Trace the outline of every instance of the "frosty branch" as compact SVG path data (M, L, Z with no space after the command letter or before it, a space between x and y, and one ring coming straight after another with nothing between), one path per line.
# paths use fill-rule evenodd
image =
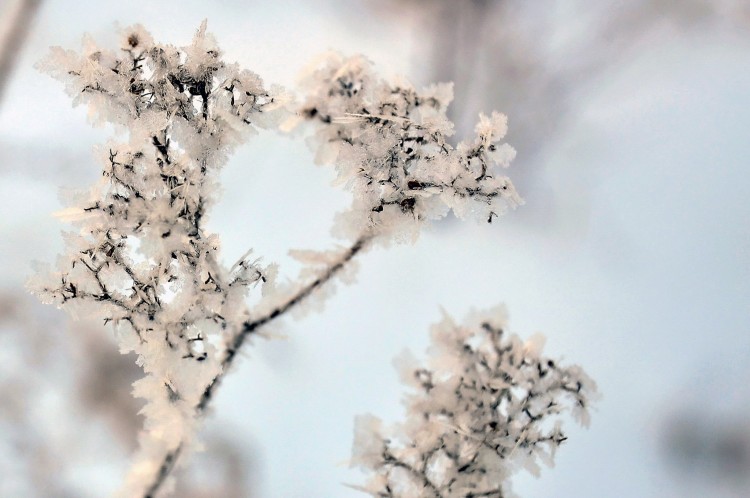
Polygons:
M249 336L270 322L281 316L304 301L312 293L332 279L338 273L364 248L371 238L364 236L359 239L341 255L340 259L331 265L319 276L314 280L300 289L295 295L280 304L269 312L258 318L243 323L240 332L236 334L226 349L221 364L223 371L216 376L206 388L196 409L200 412L204 411L211 399L213 392L224 373L231 365L237 353Z
M453 147L448 141L454 128L445 113L452 96L451 85L435 85L419 91L403 80L393 84L377 78L365 58L330 56L308 76L299 106L279 87L266 88L258 75L221 60L221 51L203 23L190 45L180 48L155 42L140 25L125 29L119 51L105 50L86 38L81 54L56 48L40 66L64 83L75 104L86 104L94 121L110 123L127 131L127 141L109 143L98 152L103 166L101 180L60 214L78 229L66 235L66 252L59 259L56 272L47 271L29 285L42 299L75 313L91 314L114 326L122 352L134 352L146 376L134 384L134 395L144 399L145 431L121 496L163 496L172 488L172 471L188 454L200 420L245 343L265 327L314 300L322 300L334 280L351 271L353 259L373 244L417 238L420 227L453 211L459 218L471 215L487 223L521 201L508 178L495 175L495 165L507 166L516 152L501 142L506 132L506 119L502 114L480 115L475 137ZM338 183L352 192L352 206L338 217L334 231L349 244L327 252L296 252L305 267L298 280L279 282L273 265L263 266L248 253L230 268L221 265L219 236L206 232L204 221L216 199L216 175L234 149L260 128L285 129L303 125L313 128L317 142L316 161L336 166ZM444 487L393 448L385 448L386 464L406 469L437 497ZM525 444L533 449L543 443L560 444L556 435L532 440L526 434ZM531 398L543 394L530 391L522 411L534 423ZM260 289L260 301L251 310L246 303L249 291ZM486 446L505 459L495 439ZM549 365L550 379L559 372ZM516 418L494 423L515 423Z
M406 398L407 422L385 431L380 420L372 416L358 417L356 424L353 463L374 474L365 487L356 487L376 497L488 497L503 498L509 491L508 476L521 465L537 475L539 469L537 459L551 465L556 448L567 439L555 417L568 409L583 426L588 424L588 406L596 391L594 382L577 366L563 367L553 360L540 357L542 342L538 336L524 344L516 335L506 336L506 310L501 306L492 310L472 313L463 324L457 324L449 316L432 328L433 345L427 366L421 366L407 353L401 358L399 364L402 380L416 392Z

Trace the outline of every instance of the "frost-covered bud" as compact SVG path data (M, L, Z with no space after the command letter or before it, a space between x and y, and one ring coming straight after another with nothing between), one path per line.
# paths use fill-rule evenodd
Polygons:
M504 497L509 489L508 477L520 465L534 473L538 472L538 460L550 465L556 449L566 438L560 426L559 415L569 410L580 424L587 425L589 402L596 397L596 384L577 366L563 366L541 355L542 340L538 336L524 344L519 337L505 333L506 313L503 306L485 312L471 314L462 326L447 317L432 329L433 344L427 365L420 367L408 353L397 362L402 378L414 390L406 397L407 421L384 431L381 421L372 415L356 419L352 464L367 470L373 476L361 489L374 496L442 498L474 496Z
M522 202L507 177L495 177L492 170L493 164L508 165L516 153L506 144L498 144L506 132L506 119L502 114L480 115L476 140L454 147L447 142L453 131L453 125L446 115L447 106L452 99L452 86L447 84L434 85L420 91L405 81L389 83L380 79L373 73L370 63L362 57L345 58L333 54L322 64L314 68L306 82L309 91L300 113L306 119L318 123L316 134L318 163L334 163L338 171L338 182L347 186L354 194L352 210L342 215L344 221L339 233L353 237L370 230L378 234L414 238L422 221L443 218L451 208L460 218L471 214L489 223L497 215Z

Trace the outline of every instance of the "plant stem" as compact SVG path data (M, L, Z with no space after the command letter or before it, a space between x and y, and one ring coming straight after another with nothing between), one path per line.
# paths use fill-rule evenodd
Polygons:
M250 335L254 334L263 326L284 315L307 299L312 293L327 283L345 267L372 240L372 235L368 234L362 236L343 254L341 258L330 266L316 278L282 303L260 317L243 323L241 329L235 336L227 348L221 361L222 370L211 381L205 389L195 410L198 417L203 414L212 400L216 389L235 360L236 354ZM144 498L153 498L173 469L182 449L182 443L176 449L167 453L153 482L148 488Z

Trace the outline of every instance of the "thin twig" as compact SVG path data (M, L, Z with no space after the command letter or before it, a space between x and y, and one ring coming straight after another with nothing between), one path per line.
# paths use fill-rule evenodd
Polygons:
M250 321L245 322L226 350L221 362L222 371L213 378L204 391L200 400L195 409L197 415L202 415L205 411L213 398L214 392L233 363L237 353L249 336L255 333L263 326L281 317L307 299L311 294L331 280L336 275L369 243L372 237L371 235L364 235L357 240L343 255L339 260L330 266L315 279L281 304L262 316ZM152 498L172 471L182 448L182 444L174 450L166 454L153 483L149 486L144 498Z
M175 450L167 454L164 459L155 480L145 493L144 498L153 498L160 487L169 475L174 467L178 458L182 448L182 443Z

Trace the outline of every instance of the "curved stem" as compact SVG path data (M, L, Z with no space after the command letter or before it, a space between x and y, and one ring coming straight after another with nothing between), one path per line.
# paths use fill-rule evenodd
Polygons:
M300 289L292 296L260 317L243 323L240 330L235 336L225 351L221 362L222 370L209 383L203 393L199 402L195 407L196 415L199 416L203 414L213 398L214 392L221 382L229 368L233 363L237 353L249 336L255 333L263 326L279 318L303 302L313 293L328 282L342 270L372 239L372 235L362 235L343 255L340 259L330 266L314 280ZM164 456L159 471L155 477L153 483L148 487L144 498L153 498L173 469L183 446L181 445Z
M243 323L241 330L234 338L225 352L221 362L222 370L207 386L196 409L199 412L204 412L212 397L215 389L234 360L238 351L249 336L257 332L260 327L273 321L297 306L307 298L316 290L329 281L347 265L366 245L371 239L370 235L360 237L343 255L339 260L328 268L312 282L302 288L294 295L262 316L250 321Z

